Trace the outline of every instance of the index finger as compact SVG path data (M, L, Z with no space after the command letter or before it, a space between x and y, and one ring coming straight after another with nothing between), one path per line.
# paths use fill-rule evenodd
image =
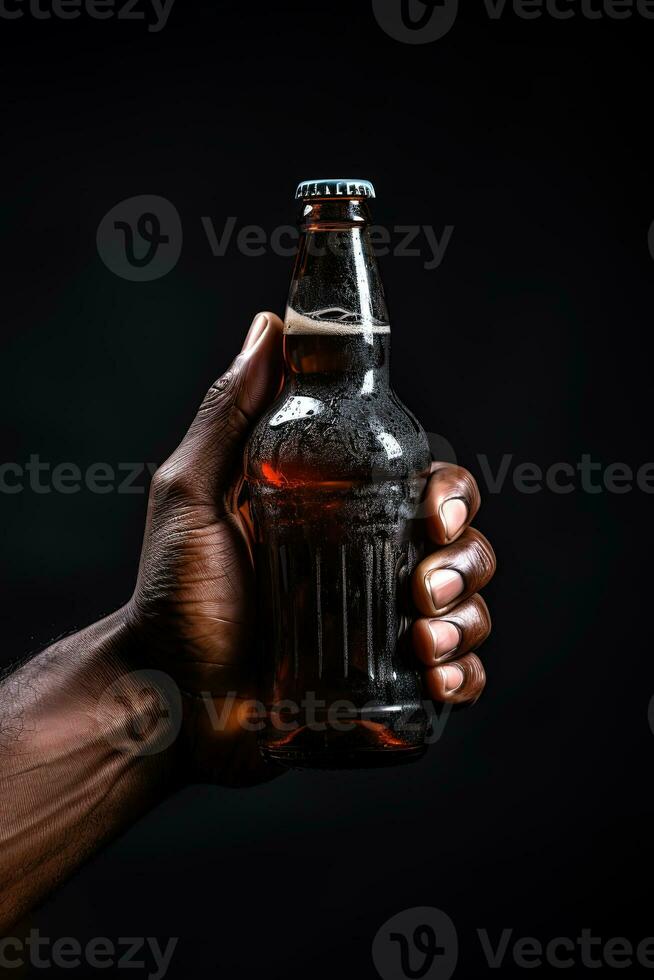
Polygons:
M424 510L429 537L437 544L445 545L455 541L463 532L479 510L481 500L477 484L471 473L462 467L444 462L432 462L429 480L425 491Z

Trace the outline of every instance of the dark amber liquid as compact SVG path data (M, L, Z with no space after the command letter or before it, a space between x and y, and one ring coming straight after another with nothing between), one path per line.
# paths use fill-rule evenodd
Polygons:
M427 727L418 672L406 635L410 619L409 577L417 562L422 531L414 519L424 486L428 454L424 433L387 386L388 334L377 334L366 341L357 336L287 336L285 344L290 383L257 428L248 449L247 469L257 540L256 564L263 628L263 658L268 710L261 745L266 756L290 766L336 767L388 765L410 760L422 754Z

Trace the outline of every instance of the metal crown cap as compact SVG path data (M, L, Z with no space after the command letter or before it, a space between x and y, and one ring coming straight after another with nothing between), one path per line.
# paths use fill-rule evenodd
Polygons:
M330 179L318 179L302 181L298 186L295 194L296 199L350 197L375 198L375 192L373 184L367 180L348 178L334 178Z

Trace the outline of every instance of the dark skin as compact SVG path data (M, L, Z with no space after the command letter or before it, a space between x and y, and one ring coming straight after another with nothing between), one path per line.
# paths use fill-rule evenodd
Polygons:
M258 697L252 639L257 627L249 513L242 501L242 449L253 424L279 390L283 372L282 322L269 312L254 319L243 348L227 372L212 385L182 443L156 473L152 484L138 580L131 601L106 619L51 646L5 680L0 688L0 929L7 930L95 850L181 784L205 779L224 785L247 785L272 778L280 773L261 759L251 718L252 699ZM495 557L485 537L469 526L481 503L475 481L464 468L434 462L424 501L425 534L433 549L413 573L412 588L417 613L412 636L415 653L423 667L426 694L436 701L460 704L477 700L486 682L483 667L475 652L491 631L487 608L479 592L495 572Z

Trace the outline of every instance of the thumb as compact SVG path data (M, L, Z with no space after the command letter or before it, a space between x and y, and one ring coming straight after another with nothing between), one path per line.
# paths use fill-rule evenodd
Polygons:
M282 353L283 323L274 313L264 312L255 317L245 339L242 350L225 373L218 378L208 391L182 443L163 466L186 496L213 502L232 485L237 468L241 465L243 447L254 423L278 392L282 378L283 358Z
M216 382L208 394L215 388L221 390L230 387L228 375L236 368L237 376L234 406L246 416L249 423L255 422L277 393L281 385L283 365L283 322L275 313L264 312L256 315L245 338L241 352L237 357L231 369Z

